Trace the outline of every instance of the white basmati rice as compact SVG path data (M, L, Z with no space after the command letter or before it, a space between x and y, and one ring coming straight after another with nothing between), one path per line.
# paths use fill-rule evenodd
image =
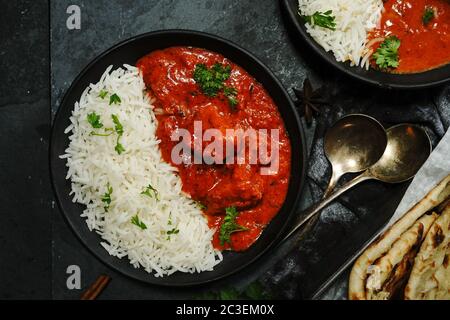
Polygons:
M162 160L156 136L157 121L154 115L151 102L145 92L145 87L142 77L137 68L125 64L123 68L119 68L111 72L112 66L108 67L98 83L88 86L75 106L70 119L71 125L65 130L70 136L70 144L62 158L67 159L68 174L67 179L71 178L73 201L87 206L81 216L85 218L89 229L98 233L103 239L102 245L110 254L119 258L127 257L134 267L141 267L157 276L169 275L177 271L193 273L210 270L222 260L222 254L213 248L211 241L214 231L209 229L206 219L201 211L191 199L181 192L181 180L176 174L176 169ZM120 140L126 151L119 155L114 148L117 141L117 133L107 137L90 135L91 131L104 132L104 128L114 128L111 114L116 114L123 127L124 133ZM93 112L100 116L103 128L93 129L86 116ZM150 184L159 192L159 199L140 194ZM102 197L107 191L108 183L112 188L111 203L107 212ZM136 215L148 228L144 230L131 223L131 218ZM122 103L109 105L109 98L115 92L120 98ZM101 90L107 91L108 95L102 99L99 95ZM168 230L179 229L177 234L168 235Z
M332 14L335 18L336 30L332 30L318 26L311 25L308 23L305 24L307 31L326 51L332 51L337 61L342 62L349 61L352 66L369 67L369 61L370 53L366 46L368 41L367 36L369 31L379 26L380 21L383 8L383 0L299 0L299 12L303 15L312 15L316 12L324 12L332 10Z

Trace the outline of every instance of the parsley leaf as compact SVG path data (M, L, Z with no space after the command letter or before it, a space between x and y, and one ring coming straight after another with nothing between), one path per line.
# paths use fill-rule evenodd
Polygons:
M194 71L193 77L195 81L200 87L204 94L208 96L213 97L217 96L218 92L224 87L223 82L229 78L231 73L231 66L224 66L216 62L209 70L205 64L197 64Z
M102 196L101 201L105 203L105 204L104 208L107 213L112 200L111 197L112 192L113 194L113 189L108 182L107 187L107 192Z
M104 136L104 137L112 135L114 132L118 134L117 139L115 150L119 155L125 151L125 149L121 143L119 141L124 132L123 127L118 118L117 115L113 114L111 115L114 125L115 125L114 129L112 128L105 128L104 130L109 133L99 133L94 131L90 132L90 135L100 136ZM99 128L103 127L103 125L100 121L100 116L96 115L94 111L93 113L89 114L88 115L88 120L94 128Z
M195 201L195 202L199 209L203 210L207 210L207 206L202 203L198 201Z
M126 151L122 144L119 141L118 139L115 147L115 150L119 155Z
M123 127L118 118L117 115L113 114L111 115L114 125L115 125L115 129L116 133L120 136L123 135L124 129L123 131Z
M120 97L116 94L115 93L110 96L110 98L109 105L116 104L120 104L121 102L121 101Z
M236 97L237 95L237 89L233 87L224 87L223 91L225 96L228 98L228 101L233 111L234 111L236 106L238 103L238 101Z
M335 18L332 14L332 10L329 10L325 12L321 12L317 11L312 15L303 16L304 20L311 25L315 26L316 25L320 27L326 28L334 31L336 28Z
M174 228L171 230L167 231L168 236L169 235L178 234L179 232L179 230L175 228Z
M430 21L434 18L435 14L435 12L433 8L431 7L426 7L423 14L422 19L423 24L425 25L429 24Z
M98 96L103 99L105 98L108 93L106 90L102 90L100 91Z
M143 230L147 229L147 227L145 223L140 220L137 214L131 218L131 223L137 226Z
M119 155L125 151L125 149L121 143L119 142L120 138L123 134L123 131L124 133L123 127L118 118L117 115L113 114L111 116L114 124L115 126L115 131L118 135L116 144L115 149L115 150Z
M228 99L228 101L230 105L231 106L233 111L234 111L236 106L238 103L237 99L233 96L229 96Z
M248 228L242 226L236 223L236 219L239 213L235 207L229 207L225 209L226 214L222 224L220 228L219 235L220 244L223 246L226 242L227 243L231 244L231 239L230 237L232 233L242 231L248 230Z
M170 240L170 236L173 235L175 235L179 233L179 230L175 228L174 228L171 230L167 231L167 235L168 235L166 239L166 240Z
M237 95L237 89L233 87L224 87L224 95L227 96L233 96Z
M394 68L398 67L399 63L399 59L398 50L401 44L400 39L395 36L390 36L385 39L380 45L372 57L379 68L383 69Z
M223 65L219 63L215 63L212 67L211 69L213 73L215 79L223 82L229 78L231 73L231 67L230 65L224 66Z
M197 64L194 73L193 77L195 81L200 87L204 94L210 97L215 97L222 89L224 94L228 99L229 103L233 110L236 105L238 104L238 100L236 99L237 91L235 88L225 86L223 82L230 78L231 72L231 65L224 66L219 63L215 63L210 69L204 64Z
M157 190L149 184L144 191L141 192L142 195L145 195L151 198L153 198L153 197L157 200L159 200L159 194Z
M87 117L88 122L89 122L93 128L99 128L103 127L103 125L100 120L100 116L98 115L94 112L93 112L87 115Z

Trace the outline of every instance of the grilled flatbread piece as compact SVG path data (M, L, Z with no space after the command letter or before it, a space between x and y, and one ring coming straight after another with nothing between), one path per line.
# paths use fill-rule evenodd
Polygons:
M390 299L402 288L401 283L405 284L414 261L414 258L417 253L424 238L431 226L438 216L437 214L433 213L434 214L422 216L413 226L400 236L393 244L390 250L383 256L376 260L374 264L369 267L369 275L366 282L366 299L373 300L380 300Z
M413 226L417 219L443 202L450 196L450 175L445 178L418 203L413 207L401 218L394 224L383 234L370 245L356 261L351 272L349 282L349 299L354 300L362 300L367 299L366 290L366 280L368 276L368 268L378 259L390 250L396 240L406 231Z
M401 262L395 267L393 273L382 287L381 294L386 294L386 299L394 299L399 300L404 298L403 292L409 278L410 274L415 258L420 247L420 243L417 243L403 258Z
M426 299L439 300L450 300L450 269L449 265L450 245L450 206L449 204L441 215L432 226L423 243L415 259L409 280L405 289L405 299L418 300Z

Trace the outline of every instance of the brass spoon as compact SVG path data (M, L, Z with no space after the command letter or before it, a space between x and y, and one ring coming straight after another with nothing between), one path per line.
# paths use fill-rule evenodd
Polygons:
M287 235L284 240L288 238L307 222L309 219L318 213L332 201L347 191L363 181L373 179L388 183L398 183L406 181L414 177L414 176L430 155L432 148L430 140L428 136L424 130L417 126L408 124L401 124L387 129L387 136L388 140L386 148L381 158L375 164L358 176L330 194L317 204L306 210L295 226Z
M323 196L324 198L332 192L341 176L347 173L355 173L364 171L377 162L383 154L387 144L387 137L386 132L382 125L375 119L366 115L358 114L352 114L344 117L337 121L327 132L324 139L324 148L325 154L332 167L332 174L327 188Z

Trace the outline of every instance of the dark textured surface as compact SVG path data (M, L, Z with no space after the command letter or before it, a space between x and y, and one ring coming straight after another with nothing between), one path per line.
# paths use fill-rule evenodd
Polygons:
M318 226L305 238L299 248L288 253L274 266L275 261L289 250L289 244L237 275L207 287L178 290L150 286L131 280L116 273L95 259L79 242L68 228L54 204L48 173L47 153L50 122L48 79L48 5L46 1L1 1L4 18L0 22L0 68L1 73L0 92L0 191L2 195L0 208L0 298L78 298L82 290L68 290L66 286L66 266L74 264L81 266L83 289L104 272L114 278L100 298L169 299L197 297L210 290L232 286L241 288L258 278L279 297L291 298L309 296L328 273L323 270L333 270L353 247L346 247L346 241L358 242L368 238L378 228L370 216L376 213L371 204L382 199L389 200L384 214L388 216L401 196L405 186L392 188L378 185L365 185L325 211ZM324 86L325 97L333 104L307 131L308 142L315 141L309 173L309 183L314 201L319 198L329 170L321 150L321 136L332 121L347 113L364 111L377 117L387 125L403 121L416 122L426 127L435 144L450 125L450 86L415 92L392 92L377 90L357 83L333 71L310 53L297 38L288 36L276 0L259 1L257 5L249 1L134 1L131 8L129 1L70 1L54 0L51 4L52 46L52 67L51 110L55 113L64 93L79 71L100 52L121 40L148 31L172 28L184 28L210 32L232 40L255 54L273 70L287 88L301 85L306 75L310 76L314 86ZM69 4L79 4L82 12L82 29L70 31L65 28L66 9ZM343 299L346 292L346 273L321 297L327 299ZM366 221L361 228L354 229L359 219ZM303 206L310 201L307 193ZM320 245L321 251L313 250Z
M173 299L199 296L212 289L234 286L241 288L258 278L281 297L295 297L308 296L324 275L323 270L331 270L344 253L335 248L346 248L347 235L369 238L374 229L370 217L377 212L365 208L364 199L375 202L386 193L393 196L388 206L395 207L405 186L397 186L394 193L384 187L372 196L373 186L366 185L323 213L319 224L296 251L292 251L274 267L273 263L289 249L288 245L239 274L208 287L176 290L145 285L119 275L98 261L84 248L70 231L57 208L52 205L52 192L49 185L47 155L49 126L48 71L48 25L46 1L2 1L2 10L7 13L1 21L0 73L2 77L0 103L0 189L2 196L0 210L0 298L43 298L48 297L77 299L82 290L68 290L66 286L66 267L75 263L81 267L82 289L93 282L103 272L114 278L101 298L157 299L162 298ZM328 125L342 115L355 111L371 113L387 124L405 121L420 123L426 127L435 143L450 124L450 86L417 92L388 92L374 89L355 82L329 69L303 46L300 40L288 36L276 0L265 0L256 2L234 0L210 1L132 1L78 1L55 0L51 2L52 57L51 110L56 111L65 91L80 70L99 53L123 39L148 31L172 28L183 28L210 32L232 40L255 54L274 71L286 88L300 85L308 74L315 86L323 85L326 98L333 104L307 131L309 144L315 135L316 144L312 151L313 159L309 175L313 199L318 199L329 169L320 149L321 136ZM66 9L69 4L80 4L82 16L81 30L66 30ZM322 297L340 299L345 297L346 279L346 274ZM356 231L352 227L358 219L366 220L366 229ZM50 249L53 253L51 282ZM50 212L51 216L53 239L50 232ZM307 194L303 206L310 201ZM332 238L334 232L341 238Z
M387 125L407 121L425 125L435 144L449 126L449 86L415 92L393 92L376 89L358 83L332 70L305 48L300 40L288 34L277 1L271 0L259 1L257 5L249 1L133 1L132 5L127 1L79 1L53 1L51 7L52 42L52 111L56 111L66 89L85 65L101 52L116 43L131 36L155 30L177 28L205 31L230 39L252 52L271 68L287 88L300 87L307 74L311 79L314 86L323 86L325 96L332 104L307 131L308 143L315 139L309 176L313 199L317 200L329 173L328 165L321 152L321 137L328 126L344 114L355 112L365 112L377 117ZM78 264L82 270L82 287L88 286L101 273L111 274L114 279L101 298L183 298L197 296L210 290L233 285L240 289L258 278L279 297L290 298L309 297L343 260L382 225L393 211L405 190L406 184L392 187L381 186L377 183L364 185L358 190L323 212L319 223L300 245L274 266L278 256L289 250L289 244L237 275L210 286L175 291L138 283L115 273L95 259L76 239L69 231L57 209L53 213L53 266L54 270L53 291L54 298L77 298L81 291L67 290L65 269L71 264ZM69 4L77 4L81 7L82 17L81 30L68 31L65 27L66 9ZM322 297L340 299L345 297L346 274ZM303 206L310 201L309 196L305 196ZM380 210L377 202L386 202ZM373 217L381 210L383 215Z
M48 5L46 1L9 1L3 0L0 4L2 9L0 45L0 186L0 299L50 298L51 278L51 253L50 208L52 193L49 182L47 156L50 114L49 103Z

